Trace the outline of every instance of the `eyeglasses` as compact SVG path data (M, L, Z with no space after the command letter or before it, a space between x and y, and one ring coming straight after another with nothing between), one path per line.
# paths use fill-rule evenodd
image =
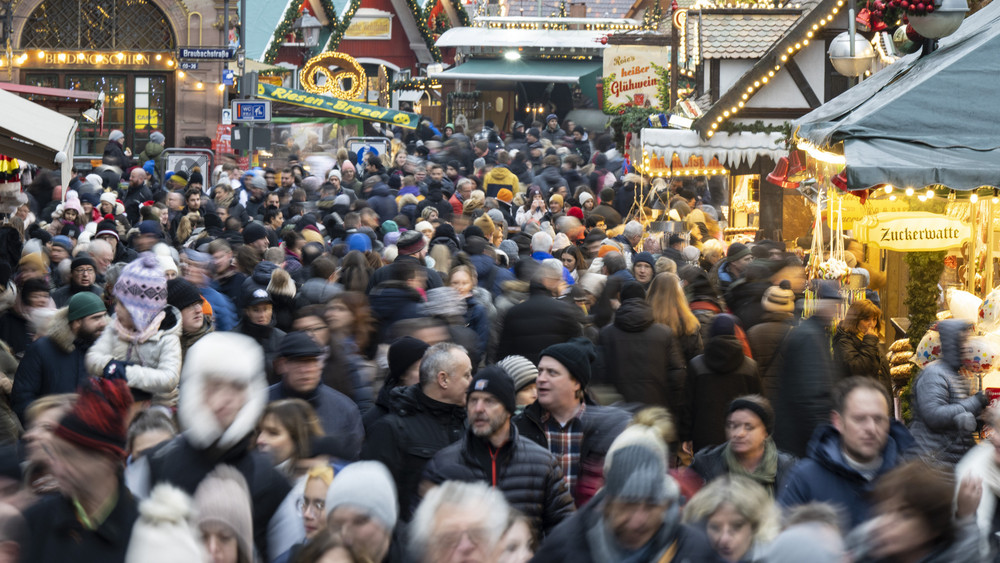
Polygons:
M317 514L323 514L325 507L325 500L321 499L311 500L301 496L296 503L296 507L298 511L304 514L307 513L310 508L314 510Z
M74 273L87 274L91 274L91 275L95 274L95 269L90 267L79 267L73 270Z

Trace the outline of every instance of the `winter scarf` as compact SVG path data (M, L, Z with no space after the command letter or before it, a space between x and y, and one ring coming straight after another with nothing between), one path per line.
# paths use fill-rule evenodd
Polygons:
M772 438L768 437L765 441L763 458L758 466L752 471L748 471L740 462L736 455L731 449L728 443L723 450L723 459L730 474L749 478L764 486L773 496L778 463L778 451Z
M115 329L120 339L130 342L128 357L126 357L126 361L132 361L131 354L132 347L145 342L160 330L160 326L166 315L166 311L164 309L154 317L144 330L137 330L134 328L126 328L120 321L119 317L115 314Z

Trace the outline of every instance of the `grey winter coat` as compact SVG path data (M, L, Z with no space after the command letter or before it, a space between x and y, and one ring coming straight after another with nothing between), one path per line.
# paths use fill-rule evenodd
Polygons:
M969 396L969 382L957 372L962 360L962 348L965 331L971 328L971 324L964 320L950 319L937 323L941 341L941 357L924 368L913 384L912 421L910 431L924 455L950 465L957 463L965 453L975 445L972 433L976 428L976 417L982 412L988 400L982 392Z

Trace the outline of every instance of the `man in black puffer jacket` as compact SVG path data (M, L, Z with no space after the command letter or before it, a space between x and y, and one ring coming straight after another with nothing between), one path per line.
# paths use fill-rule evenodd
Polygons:
M513 379L501 367L491 366L479 371L468 390L467 409L469 428L462 439L438 452L425 468L421 490L452 480L467 481L483 481L501 490L510 504L532 519L536 530L546 534L574 511L573 500L570 495L557 460L548 450L521 436L511 422L511 417L516 407Z
M472 368L468 353L460 346L445 342L429 348L420 363L420 384L393 390L390 395L390 413L377 420L368 431L361 452L361 459L380 461L390 470L396 483L400 507L400 517L408 521L412 515L420 481L425 465L441 449L461 439L465 429L465 405L466 390L472 379Z

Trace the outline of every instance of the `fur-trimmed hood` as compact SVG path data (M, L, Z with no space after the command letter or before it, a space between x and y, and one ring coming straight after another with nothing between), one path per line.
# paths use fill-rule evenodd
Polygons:
M57 310L51 317L45 330L45 334L59 349L65 353L71 353L75 348L74 342L76 337L70 327L68 319L68 308L64 307Z
M268 401L263 349L250 337L232 332L214 332L204 336L188 350L182 370L178 413L181 429L189 443L197 449L207 449L211 447L226 449L236 444L254 430ZM221 428L212 413L205 404L204 390L206 381L209 377L247 385L246 402L228 428Z

